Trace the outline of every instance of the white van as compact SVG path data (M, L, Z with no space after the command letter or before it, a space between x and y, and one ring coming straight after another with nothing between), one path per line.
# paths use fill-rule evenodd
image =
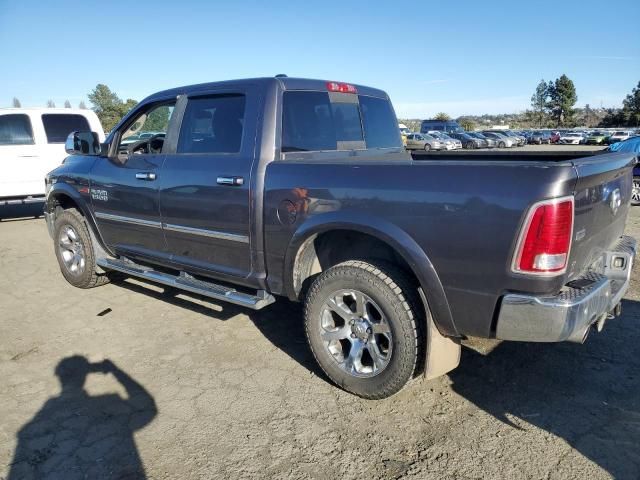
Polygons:
M0 159L2 166L0 177L0 206L39 202L43 202L45 190L44 178L47 173L60 165L66 156L65 143L67 136L73 131L93 131L98 133L100 141L104 142L105 136L100 122L94 111L83 109L57 108L0 108Z

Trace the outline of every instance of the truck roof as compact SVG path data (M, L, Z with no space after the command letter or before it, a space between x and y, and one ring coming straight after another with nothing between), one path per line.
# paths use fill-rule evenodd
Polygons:
M71 114L85 114L92 115L94 114L93 110L76 108L54 107L11 107L7 108L0 108L0 113L24 113L28 112L35 113L54 113L58 114L62 113Z
M144 99L143 102L167 97L200 92L204 92L221 87L231 87L241 85L253 84L266 88L271 85L276 84L283 90L327 90L327 82L337 80L325 80L285 77L279 76L277 77L266 77L230 80L197 84L178 87L158 92L151 95ZM356 87L358 94L390 99L384 91L366 86L346 82Z

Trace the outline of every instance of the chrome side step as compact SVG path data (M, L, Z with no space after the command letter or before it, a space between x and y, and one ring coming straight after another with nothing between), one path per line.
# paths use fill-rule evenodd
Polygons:
M128 260L109 258L99 258L96 263L104 269L122 272L128 275L145 279L165 285L218 300L227 302L257 310L261 309L275 302L275 297L263 290L257 291L255 295L240 292L232 288L196 279L183 272L178 276L156 271L149 267L142 266Z

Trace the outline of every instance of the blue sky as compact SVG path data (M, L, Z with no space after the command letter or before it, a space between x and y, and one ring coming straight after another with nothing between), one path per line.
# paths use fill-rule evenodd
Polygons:
M640 1L488 1L407 2L341 1L175 1L112 1L0 0L0 107L9 106L14 95L26 106L44 106L50 98L60 107L67 98L76 106L97 83L105 83L121 97L139 100L155 91L184 84L285 73L289 75L353 82L378 87L389 92L399 117L425 118L443 110L451 115L514 112L526 109L538 81L566 74L576 83L579 106L618 106L640 79Z

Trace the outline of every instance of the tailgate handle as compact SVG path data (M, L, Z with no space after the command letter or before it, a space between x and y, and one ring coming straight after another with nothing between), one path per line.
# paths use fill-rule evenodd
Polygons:
M217 179L217 184L221 185L230 186L241 186L245 183L243 177L233 176L219 176Z

